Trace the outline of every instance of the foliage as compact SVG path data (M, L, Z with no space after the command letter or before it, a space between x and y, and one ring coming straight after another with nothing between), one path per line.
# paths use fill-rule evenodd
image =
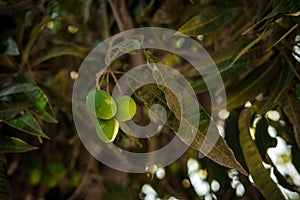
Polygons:
M107 199L123 198L130 199L145 198L145 191L151 191L152 195L166 199L172 196L181 199L203 199L205 195L222 199L283 199L287 194L282 188L293 192L289 198L299 198L300 187L299 182L300 164L300 129L299 125L300 97L299 39L300 9L300 0L223 1L215 0L150 0L66 1L47 0L43 1L0 1L0 21L2 31L0 38L0 199L23 199L25 194L34 199L88 199L97 196ZM128 174L115 171L95 161L83 147L78 137L72 120L71 101L72 85L82 61L92 48L105 39L123 30L147 26L157 26L177 30L195 39L208 51L218 68L226 87L227 109L230 114L223 123L225 138L221 137L206 158L199 158L198 151L205 136L212 117L210 105L206 83L194 68L183 59L174 54L153 49L147 49L129 54L116 60L100 80L98 87L108 91L114 86L114 82L139 61L140 56L145 61L165 64L179 71L188 79L199 100L201 119L199 127L190 127L197 130L197 136L191 148L178 160L164 169L166 176L162 179L158 177L159 166L155 166L146 174ZM149 107L159 102L167 111L167 124L160 134L150 139L137 139L120 130L114 144L131 151L142 152L156 149L165 145L173 137L172 133L177 130L181 115L175 95L167 88L152 84L144 86L135 92L133 97L137 104L137 112L133 121L143 125L148 124ZM203 184L211 184L207 194L200 194L193 182L193 174L186 165L192 162L198 166L195 174L202 177ZM282 140L292 149L283 153L277 161L272 160L268 151ZM130 45L142 47L138 39L131 39L118 45L120 51L126 52ZM287 163L295 169L294 177L280 169L278 161L282 164ZM218 133L219 119L213 123L213 130ZM219 183L220 188L215 191L213 186L214 180ZM276 137L269 133L271 129L276 131ZM247 178L248 172L253 179L254 184ZM212 80L216 74L208 74L208 78ZM238 190L245 187L245 192L241 195ZM244 109L246 102L253 106ZM161 71L161 78L169 77ZM150 185L158 191L152 191ZM136 81L143 81L138 76ZM153 73L149 70L143 73ZM179 90L181 85L175 85Z

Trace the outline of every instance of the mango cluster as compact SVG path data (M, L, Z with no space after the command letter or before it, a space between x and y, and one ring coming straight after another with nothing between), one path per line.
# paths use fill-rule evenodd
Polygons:
M130 96L124 95L114 99L110 94L105 91L101 90L91 90L86 97L86 104L89 109L97 118L96 131L98 136L102 141L107 142L112 142L116 138L119 128L119 121L126 121L132 119L136 112L136 104L134 100Z

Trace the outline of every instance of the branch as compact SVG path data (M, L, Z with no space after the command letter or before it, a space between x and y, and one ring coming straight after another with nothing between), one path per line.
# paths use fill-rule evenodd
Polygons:
M134 22L131 16L126 4L126 0L108 0L109 3L111 7L112 11L117 23L119 28L121 32L127 30L135 28Z
M17 12L18 12L34 7L38 8L40 11L44 13L45 11L44 3L49 0L24 0L26 1L21 1L21 2L14 5L11 5L3 7L0 8L0 15L11 15Z
M120 32L128 30L133 29L136 27L133 19L128 9L126 4L126 0L108 0L109 3L111 7L113 14L115 18L120 31ZM131 54L130 57L131 62L131 66L136 66L140 65L145 64L144 58L142 52L138 52L135 54Z

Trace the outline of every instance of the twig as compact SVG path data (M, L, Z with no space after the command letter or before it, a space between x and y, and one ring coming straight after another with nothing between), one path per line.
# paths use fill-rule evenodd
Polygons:
M83 174L83 176L75 191L74 191L72 195L69 199L69 200L73 200L78 199L79 195L81 194L84 187L89 180L90 172L92 169L95 163L95 161L93 157L91 156L89 156L87 167Z
M17 12L19 12L33 7L37 7L41 12L45 12L44 3L49 0L24 0L26 1L21 1L21 2L14 5L11 5L0 8L0 15L11 15Z

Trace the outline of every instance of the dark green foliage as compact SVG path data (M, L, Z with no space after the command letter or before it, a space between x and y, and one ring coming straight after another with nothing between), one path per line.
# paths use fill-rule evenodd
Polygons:
M23 199L25 194L34 199L83 199L87 198L102 199L142 199L141 188L145 183L152 185L160 198L167 199L171 196L181 199L203 199L205 196L198 196L192 185L185 189L188 180L191 185L186 164L190 158L196 159L199 164L199 174L208 174L204 180L211 184L214 179L220 182L220 190L208 192L220 199L284 199L282 192L278 189L278 185L296 193L300 191L289 175L282 173L268 153L268 149L275 147L280 137L292 150L281 155L279 161L291 164L300 174L300 79L299 54L300 42L295 40L300 30L300 0L255 0L251 1L225 0L142 0L138 1L122 0L94 1L64 0L35 1L9 0L0 2L0 22L1 26L0 45L0 199ZM221 125L216 116L211 116L211 111L219 108L210 108L207 85L201 74L182 58L172 53L154 49L145 49L141 51L127 52L131 48L143 48L143 37L131 38L118 44L114 51L128 53L111 64L108 71L104 73L96 87L103 90L112 91L116 80L133 67L139 54L145 62L164 64L178 71L189 81L199 101L200 117L198 128L190 125L197 132L191 148L174 163L165 169L167 175L162 179L158 179L153 170L147 174L128 174L115 171L94 160L85 149L77 135L72 114L72 93L73 83L83 59L100 42L123 30L135 27L163 27L179 31L197 40L211 56L218 68L226 89L228 117L225 122L225 138L221 136L207 158L199 159L198 154L212 118L217 119L212 124L213 134L218 134L217 125ZM180 121L187 119L182 118L181 108L175 94L168 88L159 85L151 84L138 88L132 96L137 104L137 111L132 121L145 126L149 121L149 108L156 103L161 105L167 110L167 121L160 133L150 138L140 139L128 135L124 124L120 124L121 128L113 143L129 151L137 152L154 151L166 145L174 136L174 132L178 131ZM243 197L237 197L233 179L228 176L229 168L234 168L242 172L235 175L246 188ZM143 73L165 82L175 81L165 72L148 69ZM263 163L269 163L279 184L274 183L269 174L271 170L265 169ZM211 66L205 66L207 80L213 80L218 74L210 73ZM276 110L280 117L277 121L269 117L269 110ZM271 137L268 131L269 126L275 128L277 138ZM182 140L189 140L192 135L187 129ZM173 82L175 91L182 91L182 86ZM247 173L253 177L254 185L248 180ZM243 108L246 102L251 103L251 108ZM135 81L142 83L142 77L137 76ZM164 116L156 114L156 118L162 121ZM186 109L194 110L191 105ZM213 91L217 97L219 91ZM129 14L123 9L127 7Z

